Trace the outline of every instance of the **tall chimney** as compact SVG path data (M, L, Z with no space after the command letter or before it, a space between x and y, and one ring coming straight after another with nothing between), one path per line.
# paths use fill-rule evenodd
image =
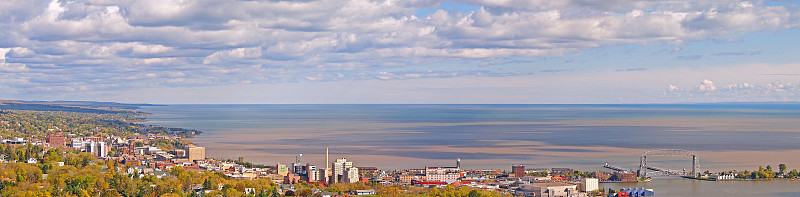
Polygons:
M331 176L331 171L329 168L330 163L329 162L329 152L327 146L325 149L325 165L324 163L325 168L323 176L326 177L322 180L325 180L327 182L331 181L329 177Z
M329 162L329 152L327 146L325 149L325 169L328 169L328 165L330 165Z
M460 158L457 158L457 164L456 166L459 170L461 167L461 162Z

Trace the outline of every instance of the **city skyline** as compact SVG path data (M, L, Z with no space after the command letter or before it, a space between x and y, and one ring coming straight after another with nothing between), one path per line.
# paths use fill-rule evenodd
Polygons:
M167 104L199 103L585 103L800 102L800 57L795 56L800 50L800 14L798 1L644 1L622 0L605 3L581 0L563 1L492 1L488 0L431 1L236 1L214 2L184 0L164 1L8 1L0 3L0 93L2 99L25 100L85 100Z

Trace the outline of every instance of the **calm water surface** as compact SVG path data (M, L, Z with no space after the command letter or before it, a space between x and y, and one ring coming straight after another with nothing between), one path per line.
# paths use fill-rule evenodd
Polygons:
M613 188L617 190L620 188L653 188L657 196L706 196L711 197L722 196L741 197L764 196L789 197L800 196L800 182L796 181L721 181L717 182L682 179L658 179L647 183L601 183L598 187L605 188Z
M800 167L800 104L688 104L683 105L178 105L145 107L140 110L152 113L147 124L198 129L204 131L194 142L207 147L208 156L219 158L234 158L242 156L251 161L270 164L292 162L296 154L304 153L303 161L322 166L324 147L331 147L332 158L346 157L358 166L375 166L386 169L420 168L425 166L452 165L455 158L461 158L466 169L510 169L511 164L524 164L536 168L567 167L589 171L604 170L601 166L606 161L625 168L636 168L643 150L670 148L694 150L700 155L700 170L739 169L755 169L761 166L785 163L792 169ZM800 196L800 185L793 181L713 182L677 179L658 179L649 183L629 184L600 184L603 188L639 187L655 188L658 196ZM652 158L649 163L661 167L677 169L690 167L689 158Z

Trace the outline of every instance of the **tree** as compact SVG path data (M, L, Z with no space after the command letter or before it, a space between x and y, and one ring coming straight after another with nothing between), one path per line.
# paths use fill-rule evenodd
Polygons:
M767 164L766 171L768 171L772 172L773 170L771 166L772 165L768 165Z
M779 172L780 174L784 174L784 172L785 172L787 168L786 164L781 163L780 165L779 163Z
M311 188L305 187L306 188L299 189L297 193L298 196L309 196L313 194L313 192Z
M214 188L214 187L212 183L212 182L207 179L205 179L203 183L203 189L206 190L213 190Z
M481 197L481 194L476 190L471 190L468 194L467 196L470 197Z
M798 171L796 169L792 169L794 170L790 171L788 175L793 178L800 176L800 172L799 174Z
M272 194L269 196L274 197L279 197L281 196L279 192L276 190L278 190L277 188L273 188L272 190Z

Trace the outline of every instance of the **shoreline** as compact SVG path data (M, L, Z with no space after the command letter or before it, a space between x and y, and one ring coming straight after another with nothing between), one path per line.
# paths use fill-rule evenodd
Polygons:
M191 139L193 144L209 147L209 154L219 158L227 158L229 154L220 154L220 152L235 152L257 163L270 164L277 162L285 163L293 161L296 154L304 153L304 161L315 162L322 153L322 147L329 147L336 151L332 154L354 159L367 166L372 165L381 166L387 159L398 160L409 160L408 164L401 163L391 164L390 169L414 168L420 162L436 165L450 164L450 156L465 159L465 165L472 164L481 169L507 169L511 163L524 163L537 166L564 167L592 170L598 169L587 163L604 158L620 162L623 166L637 164L642 149L598 146L577 146L549 143L543 140L537 141L513 140L482 140L502 147L493 148L451 145L447 143L438 146L425 144L414 145L413 149L396 148L392 145L376 147L370 144L361 145L356 142L348 146L324 146L316 139L344 136L364 136L372 140L371 136L396 136L405 137L437 132L424 130L409 132L393 130L393 128L445 128L488 127L496 125L503 127L518 127L532 124L525 118L518 120L510 119L506 122L498 122L494 118L484 119L473 119L463 122L401 120L397 121L370 118L368 122L354 122L355 126L343 126L335 123L342 119L335 116L342 111L333 105L318 105L310 104L310 106L334 106L319 109L305 107L300 109L299 115L303 115L309 110L314 112L310 118L316 122L290 120L273 123L279 115L261 116L270 113L272 109L284 111L298 105L275 104L271 105L251 105L243 106L246 111L233 117L216 115L216 109L221 109L220 113L228 114L238 112L240 107L228 108L224 106L242 106L240 105L192 105L190 111L182 110L187 107L178 107L176 111L171 107L158 107L159 110L149 110L147 106L140 109L155 113L166 108L171 116L164 120L177 127L186 126L199 121L203 126L212 124L214 132L206 132ZM702 160L715 162L703 164L713 171L733 169L740 170L750 170L761 162L731 161L723 158L732 158L753 157L749 160L770 163L780 162L795 163L792 159L788 160L783 158L764 160L762 156L775 154L788 155L800 152L800 150L775 150L766 155L762 151L732 150L722 151L701 151ZM573 125L583 127L595 125L605 127L621 124L617 119L588 121L585 117L569 121L545 121L540 124ZM507 153L511 148L518 148L523 154L515 155L472 158L463 155L478 154L490 155ZM230 126L220 125L228 121L240 121L242 116L249 116L255 112L256 118L244 120L245 125ZM447 105L440 108L435 105L424 105L439 109L450 110L479 105ZM772 124L771 121L759 119L750 120L737 118L735 122L755 121ZM546 133L518 132L515 135L547 135ZM701 121L706 122L718 119L727 124L729 119L712 117ZM358 118L366 113L361 110L354 112L353 118ZM573 162L563 162L564 158L580 158ZM292 119L299 114L293 112L284 116ZM408 154L401 151L413 151L426 155ZM289 143L285 141L301 141L306 144ZM348 117L341 121L360 120ZM191 114L196 112L210 113L206 115ZM496 110L489 107L491 111L506 111L505 108ZM642 125L632 123L624 123L635 127ZM148 122L153 122L152 116L148 116ZM363 131L350 128L358 126ZM283 124L273 127L261 126ZM693 126L698 121L694 121L688 126ZM258 125L251 122L258 119ZM513 111L526 110L514 108ZM707 125L703 123L698 130ZM658 110L653 117L658 117ZM293 127L297 124L304 127ZM337 106L353 106L346 104ZM380 104L383 106L396 104ZM532 110L540 110L537 106ZM159 112L156 116L164 115ZM475 110L470 107L468 111ZM360 150L371 150L366 152Z

